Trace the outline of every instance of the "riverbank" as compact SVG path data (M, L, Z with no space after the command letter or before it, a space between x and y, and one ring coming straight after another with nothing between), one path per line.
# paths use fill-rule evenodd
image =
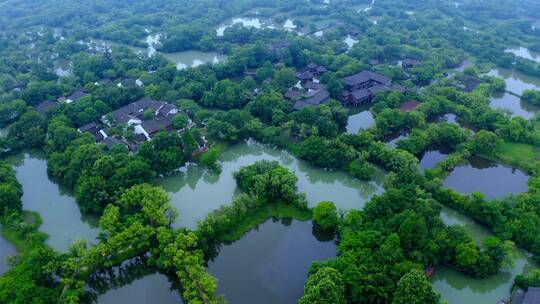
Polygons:
M48 237L45 233L39 232L39 228L42 223L41 215L37 212L23 211L24 222L10 222L10 220L5 217L0 219L1 224L2 235L5 239L15 246L18 255L23 256L27 255L35 246L36 241L43 243ZM24 224L24 229L21 229ZM27 237L32 234L32 237Z

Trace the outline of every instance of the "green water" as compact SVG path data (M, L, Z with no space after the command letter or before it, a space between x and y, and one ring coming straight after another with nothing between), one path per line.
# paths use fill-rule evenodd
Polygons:
M348 117L348 122L346 128L348 133L352 133L355 134L359 132L360 130L364 130L369 128L373 126L375 124L375 120L373 115L368 109L367 111L363 111L359 113L352 115Z
M471 157L468 163L455 167L443 182L443 187L451 188L459 192L466 194L470 194L474 192L479 192L484 193L487 199L500 199L512 194L527 192L529 176L521 170L509 167L478 157Z
M510 113L512 117L520 116L526 119L530 119L534 117L536 113L540 112L540 107L530 103L523 101L518 97L509 93L499 93L494 95L491 99L490 103L490 107L503 110Z
M517 56L520 57L534 61L538 63L540 63L540 53L532 51L524 47L519 46L521 47L516 47L507 49L506 52L512 53Z
M159 37L149 36L150 37L154 37L153 39L146 39L150 46L147 48L142 48L114 42L108 40L92 39L91 41L102 47L104 46L109 47L120 46L127 47L137 54L147 56L152 56L155 54L160 54L176 65L178 69L183 69L191 67L196 67L208 63L219 63L227 58L215 52L205 52L193 50L171 53L163 53L156 50L155 44L159 42Z
M59 186L50 180L47 174L47 167L45 157L40 153L26 153L10 158L9 161L13 166L16 172L16 176L23 189L22 203L25 210L34 211L39 213L43 221L39 229L50 237L46 241L47 244L60 251L65 252L73 241L79 239L84 239L90 242L95 242L98 233L97 222L97 218L91 217L83 217L77 204L71 193L64 188Z
M16 254L16 249L12 244L2 237L1 230L1 225L0 227L0 275L4 274L8 269L9 271L9 266L7 262L8 257Z
M540 90L540 79L530 76L524 74L520 72L497 67L489 71L488 75L500 77L505 79L506 83L506 90L513 93L520 95L527 89Z
M277 221L269 220L249 232L241 239L231 244L222 246L218 257L208 263L208 271L218 279L218 295L225 295L226 299L235 304L272 304L276 303L285 304L295 304L302 295L309 268L313 261L322 261L336 256L336 246L332 238L322 239L318 237L313 225L310 221L302 222L292 220Z
M299 160L286 151L255 143L242 143L233 146L224 151L221 156L222 170L220 174L211 173L196 165L188 165L181 173L168 177L162 178L158 182L171 196L173 205L179 210L180 215L174 226L181 227L196 228L197 221L202 219L210 212L217 209L224 204L229 204L234 194L238 192L235 181L232 174L241 167L250 165L259 160L276 160L294 172L298 178L298 191L306 194L310 207L314 207L318 202L329 200L335 202L338 208L347 209L361 209L364 205L373 195L382 193L383 189L382 184L383 176L377 176L374 181L361 181L343 172L334 172L315 167L304 161Z
M460 304L464 303L485 304L495 304L501 300L510 298L510 289L516 275L532 270L534 267L538 267L530 256L523 249L514 249L514 265L505 267L496 275L480 279L473 278L444 266L438 267L431 279L435 289L442 294L443 299L447 300L449 304ZM441 217L444 222L449 225L462 225L467 231L470 236L474 239L476 243L481 244L482 240L493 234L485 227L480 225L464 215L457 212L444 206L441 212Z
M87 289L93 303L104 304L115 304L119 303L140 304L156 303L163 304L181 304L183 301L180 295L180 285L178 281L169 277L153 268L146 265L146 257L136 257L125 261L120 265L113 267L103 269L91 275L88 281Z

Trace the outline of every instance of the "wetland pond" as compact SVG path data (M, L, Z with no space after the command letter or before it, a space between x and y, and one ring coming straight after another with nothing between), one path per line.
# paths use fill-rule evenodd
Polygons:
M271 219L246 233L240 240L227 245L222 245L219 255L214 260L209 262L208 269L209 273L218 278L218 285L217 294L223 294L231 303L240 304L271 304L275 303L288 304L295 304L302 295L308 272L312 262L325 260L336 256L336 245L332 237L318 235L314 225L309 221L304 222L293 220L276 221Z
M497 303L501 300L509 298L510 290L516 275L529 272L534 268L538 266L534 261L530 254L518 248L513 251L515 256L513 265L509 266L503 267L498 274L480 279L471 277L445 266L438 266L431 279L434 289L441 293L444 300L448 300L448 304L460 304L464 303L485 304L490 304ZM444 223L448 225L461 225L479 246L484 239L492 234L487 228L477 223L466 216L450 208L443 207L441 211L441 217Z
M490 70L487 75L500 77L504 79L506 83L506 90L513 93L518 95L522 95L525 90L529 89L536 90L540 90L540 79L530 76L524 74L520 72L497 67Z
M420 170L431 169L435 168L437 164L446 159L451 152L450 150L443 147L437 147L435 148L431 148L424 152L420 160L419 165Z
M157 51L156 47L159 42L159 35L152 36L147 36L153 38L147 38L148 48L135 47L130 45L118 43L109 40L93 39L90 41L100 49L109 48L116 46L126 47L132 50L134 53L145 56L153 56L156 54L160 54L170 61L174 63L179 70L187 68L194 68L203 64L210 63L215 64L225 60L227 56L220 55L216 52L206 52L195 50L191 50L172 53L165 53Z
M499 109L510 112L512 117L520 116L526 119L530 119L534 117L536 113L540 111L540 107L532 104L528 102L523 101L517 96L506 92L504 93L496 93L491 99L490 103L490 107L495 109Z
M17 253L16 250L15 246L8 241L4 238L3 237L1 231L1 225L0 227L0 276L4 273L9 270L8 260L7 262L8 257L15 255Z
M16 176L23 189L22 203L25 210L38 212L43 220L39 230L45 233L49 236L46 243L55 249L66 253L70 244L77 239L84 239L91 243L95 242L99 231L97 227L98 219L94 217L90 217L82 216L79 208L72 194L66 189L56 184L50 180L47 174L47 165L43 153L31 152L33 153L23 153L8 159L16 172Z
M329 171L311 165L307 162L296 158L287 151L252 142L246 142L231 146L222 153L221 158L222 171L218 174L212 173L199 166L190 164L177 174L159 179L158 183L170 194L172 203L178 210L180 215L174 224L174 228L183 227L195 229L197 221L204 219L207 214L225 204L230 204L234 195L239 193L233 173L242 167L250 165L259 160L277 161L295 173L298 178L298 191L306 194L309 207L315 207L320 201L333 201L339 209L362 209L364 205L372 196L383 192L383 173L378 174L373 181L362 181L342 171Z
M527 59L540 63L540 53L532 51L524 47L515 47L505 50L505 52L511 53L519 57Z
M119 303L142 304L156 303L163 304L179 304L183 303L180 293L180 285L177 280L173 279L151 267L146 266L146 256L129 259L117 266L103 269L90 276L87 290L93 299L92 303L103 304L115 304Z
M498 199L503 198L511 194L525 193L528 189L528 182L529 176L520 170L502 165L479 157L471 157L468 163L455 167L444 181L443 187L451 188L463 194L470 194L474 192L479 192L484 193L487 199Z
M348 133L352 133L355 134L359 132L360 130L364 130L368 129L374 125L375 125L375 119L372 113L368 110L355 114L349 116L346 128Z

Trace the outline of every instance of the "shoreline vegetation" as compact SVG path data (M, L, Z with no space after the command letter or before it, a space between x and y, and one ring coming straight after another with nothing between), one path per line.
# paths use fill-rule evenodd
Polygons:
M444 304L444 300L427 278L440 266L447 266L471 278L488 278L511 263L516 245L537 258L540 254L540 133L539 112L530 120L493 107L490 100L506 91L520 98L513 106L534 114L540 101L540 62L506 50L525 45L528 51L540 51L540 27L533 12L540 9L534 0L525 0L509 8L502 0L479 3L426 2L379 0L366 3L345 0L325 1L275 0L261 7L255 0L230 0L225 7L215 0L198 0L179 5L141 0L125 6L68 0L47 0L38 4L25 0L0 4L0 61L0 159L30 150L43 151L49 178L72 194L82 214L99 216L98 243L76 240L64 254L47 245L47 235L38 229L47 217L23 209L23 191L11 164L0 162L0 217L2 237L14 245L18 253L9 262L11 268L0 277L0 303L74 303L96 302L106 289L88 290L88 282L103 272L117 270L134 259L149 269L169 277L185 304L224 304L226 296L216 294L219 281L207 271L208 261L216 258L224 244L231 244L270 219L293 219L313 223L313 229L331 234L337 245L337 257L312 263L301 299L286 299L303 304L332 303ZM251 140L280 150L323 170L344 172L364 182L385 174L384 193L372 197L362 209L338 210L333 202L324 201L313 207L298 189L298 176L277 161L258 161L235 169L234 181L240 193L198 222L196 229L172 228L176 218L186 216L175 209L163 187L155 185L158 178L183 173L187 163L198 163L209 184L220 170L220 154L231 146ZM489 193L458 191L444 186L451 173L480 158L519 172L521 185L491 197ZM463 227L446 225L441 219L441 206L450 207L494 232L478 244ZM511 290L540 287L540 271L518 275ZM370 126L348 134L348 117L361 111L369 111ZM181 69L161 53L191 52L193 65ZM431 150L444 150L434 166L419 168L419 162ZM110 47L87 43L92 37L114 42ZM149 49L137 55L132 46ZM202 54L221 54L213 61Z

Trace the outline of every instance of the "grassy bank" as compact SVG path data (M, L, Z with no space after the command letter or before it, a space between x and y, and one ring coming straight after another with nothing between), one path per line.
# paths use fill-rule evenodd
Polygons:
M243 221L239 222L234 231L220 237L222 242L232 242L237 240L256 226L262 224L270 218L279 218L277 219L291 218L302 221L310 220L312 216L312 211L309 209L303 210L281 202L266 205L266 206L260 208Z
M4 223L2 219L2 236L16 247L17 253L22 256L28 254L33 248L35 244L34 241L44 242L48 236L38 230L42 222L40 215L36 212L24 211L24 222L19 224L14 224ZM29 228L20 227L26 224Z
M520 143L509 142L505 142L498 147L494 154L492 158L497 161L529 171L531 171L527 168L535 162L540 160L540 148L532 145Z

